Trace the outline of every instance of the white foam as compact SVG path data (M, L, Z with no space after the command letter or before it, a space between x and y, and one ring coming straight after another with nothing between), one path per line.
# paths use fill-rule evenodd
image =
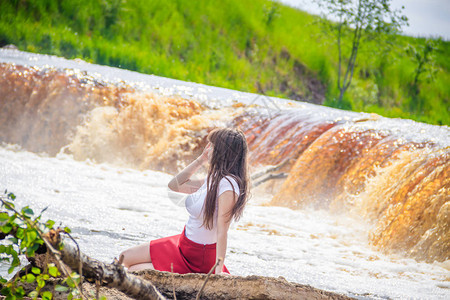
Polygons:
M282 276L291 281L362 298L397 298L418 299L423 298L450 299L448 279L449 272L444 263L427 264L408 259L387 257L368 247L366 226L344 216L333 216L326 212L305 210L295 211L287 208L255 205L259 199L253 199L246 209L244 217L230 229L228 253L226 263L231 272L237 275L248 275L253 274L277 277ZM2 146L0 150L0 190L7 189L17 195L17 206L30 205L36 213L48 206L43 219L49 218L70 227L83 252L105 262L111 262L120 252L128 247L162 237L180 233L188 216L184 208L173 203L168 195L166 185L170 178L168 174L151 171L141 171L102 164L75 161L63 153L54 158L23 151L11 146ZM0 269L2 276L7 275L4 265Z

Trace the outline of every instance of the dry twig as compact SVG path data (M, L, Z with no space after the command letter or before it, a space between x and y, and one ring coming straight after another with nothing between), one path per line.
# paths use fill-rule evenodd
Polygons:
M176 296L175 287L174 281L173 270L173 263L171 263L171 267L172 279L173 292L174 300L177 300Z
M199 300L200 298L200 296L210 276L213 272L214 270L217 266L222 260L222 258L218 258L215 264L211 269L207 275L203 284L197 295L196 300Z

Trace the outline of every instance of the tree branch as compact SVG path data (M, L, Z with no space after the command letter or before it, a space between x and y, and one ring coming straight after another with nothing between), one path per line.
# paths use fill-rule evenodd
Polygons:
M340 21L338 28L338 89L341 89L341 83L342 65L342 54L341 43L342 27L343 25L342 20L342 16L341 14Z
M254 187L258 186L267 181L275 179L281 179L289 177L287 173L280 173L278 174L269 174L269 175L265 177L260 180L253 183L253 187Z
M84 277L92 281L101 278L101 284L110 287L115 288L129 296L136 299L155 299L160 300L165 298L155 287L152 283L143 280L134 275L127 273L124 267L116 260L111 264L106 264L91 258L82 253L78 253L77 248L65 242L63 249L60 251L61 255L61 259L65 264L76 270L81 262ZM61 242L59 233L51 230L50 234L44 236L44 238L52 247L57 248Z
M286 160L277 165L267 167L259 171L252 174L251 176L251 180L255 180L269 173L275 172L279 170L285 166L291 161L290 159L286 159Z

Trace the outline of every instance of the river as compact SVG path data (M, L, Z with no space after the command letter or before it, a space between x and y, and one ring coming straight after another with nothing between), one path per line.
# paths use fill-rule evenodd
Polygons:
M450 263L448 259L449 156L450 130L447 126L433 126L406 120L387 119L375 115L342 111L329 108L190 83L50 56L2 49L0 53L0 108L0 188L16 193L18 205L30 205L36 213L48 206L43 216L70 228L84 253L108 263L125 248L157 238L180 233L188 213L168 191L166 185L172 175L201 152L208 130L218 126L236 126L245 131L249 143L252 174L273 165L284 164L279 171L288 174L287 178L270 180L253 189L251 198L242 219L231 226L226 264L231 273L244 276L252 274L277 277L362 299L448 299L450 295ZM5 266L0 266L1 275L6 276Z

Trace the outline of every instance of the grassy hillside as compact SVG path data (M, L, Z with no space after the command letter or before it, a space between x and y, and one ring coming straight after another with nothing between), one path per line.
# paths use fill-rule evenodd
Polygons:
M228 88L335 106L338 93L336 86L337 50L333 36L325 35L313 16L301 11L264 0L185 1L169 0L152 1L142 0L74 0L70 1L42 0L2 0L0 4L0 45L15 44L21 50L59 55L69 58L80 58L94 63L110 65L152 74ZM368 42L361 51L358 58L353 83L339 107L359 111L373 112L390 117L404 117L434 124L450 124L449 100L450 96L450 42L441 43L436 56L433 80L424 80L420 83L418 96L412 98L411 89L416 65L404 49L409 45L418 48L426 42L422 39L397 36L391 49L380 53L380 42Z

